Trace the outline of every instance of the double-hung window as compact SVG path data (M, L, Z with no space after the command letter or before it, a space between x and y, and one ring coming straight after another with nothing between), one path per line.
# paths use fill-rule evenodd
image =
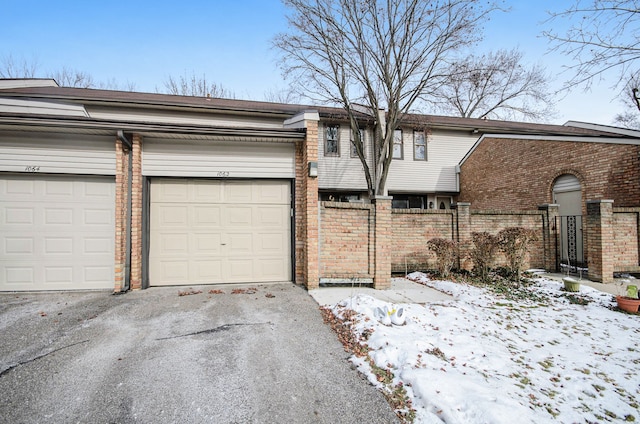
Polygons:
M326 125L325 138L324 152L325 156L339 156L339 125Z
M402 130L398 129L395 129L393 135L393 153L392 158L395 159L403 159L403 137Z
M350 145L351 146L350 155L351 158L358 158L358 155L355 142L352 137ZM365 150L365 133L364 129L360 128L359 133L360 139L362 143L363 153Z
M427 148L426 139L424 131L419 131L415 130L413 136L414 134L414 160L420 160L427 161Z

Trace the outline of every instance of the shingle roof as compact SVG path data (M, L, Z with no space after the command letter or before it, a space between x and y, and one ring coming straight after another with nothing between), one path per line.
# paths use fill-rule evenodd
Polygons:
M283 119L308 110L317 110L323 119L342 120L348 117L342 108L312 105L290 104L245 100L186 96L152 93L46 86L44 87L31 87L0 89L0 94L5 96L63 100L88 104L93 103L119 105L133 107L172 108L199 108L231 113L282 115ZM403 120L403 126L414 126L475 131L479 133L500 133L529 134L621 137L621 133L599 129L570 126L495 120L419 114L407 114ZM363 113L361 117L364 123L370 119Z

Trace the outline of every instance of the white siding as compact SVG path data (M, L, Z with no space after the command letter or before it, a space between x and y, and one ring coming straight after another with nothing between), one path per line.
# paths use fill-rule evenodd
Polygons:
M239 178L295 178L295 152L293 143L256 143L250 142L228 143L188 143L176 140L168 140L146 139L143 146L142 171L144 176L214 177Z
M387 189L392 192L414 192L419 193L456 192L456 166L478 138L465 132L445 131L435 131L427 137L427 160L414 160L413 129L403 129L404 151L404 159L392 161L387 182ZM325 124L319 126L319 147L318 151L319 163L319 188L324 189L353 190L366 190L366 182L362 165L359 159L350 157L350 133L348 125L344 124L340 125L340 156L324 156ZM370 164L372 155L371 134L367 130L366 139L366 152Z
M456 166L476 141L477 137L463 132L445 131L434 131L427 139L427 161L413 159L413 130L404 130L403 134L404 142L404 160L393 160L389 172L387 186L389 191L402 191L426 193L431 192L456 192Z
M0 171L11 172L23 172L108 175L115 175L115 138L92 136L76 136L55 134L26 137L19 134L12 133L10 134L0 134Z
M220 127L262 128L266 129L283 128L283 119L269 118L260 119L254 116L249 116L225 114L202 113L184 112L171 110L166 112L149 110L118 109L90 106L86 107L88 113L92 118L119 121L185 125L206 125Z
M367 188L363 166L358 157L350 157L351 139L349 126L346 124L339 125L339 156L325 156L324 148L325 146L326 124L320 124L318 134L318 172L319 188L324 189L353 190L362 190L366 192ZM371 144L371 135L369 131L365 131L365 153L369 159L372 151Z

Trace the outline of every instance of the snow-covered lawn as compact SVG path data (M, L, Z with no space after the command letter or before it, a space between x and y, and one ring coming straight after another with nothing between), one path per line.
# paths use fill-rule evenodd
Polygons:
M537 277L534 284L523 289L524 296L498 296L495 292L461 283L429 280L424 274L414 273L409 278L453 295L453 300L424 305L414 304L392 305L365 295L358 295L340 302L330 310L344 321L361 344L366 344L368 353L352 356L352 362L376 385L396 399L404 397L410 399L416 423L545 423L640 422L640 317L612 310L615 304L612 296L583 285L577 297L563 291L560 283ZM386 306L390 309L405 308L406 326L382 325L375 310ZM579 304L582 299L590 302L585 305Z

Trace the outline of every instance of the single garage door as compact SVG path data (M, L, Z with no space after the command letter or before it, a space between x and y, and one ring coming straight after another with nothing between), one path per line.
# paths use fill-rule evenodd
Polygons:
M113 177L104 177L31 174L0 174L0 221L2 225L0 232L0 291L41 290L96 289L114 288L114 257L115 185Z
M243 283L291 281L291 223L290 182L280 180L247 180L239 181L196 179L151 179L150 191L149 285L181 285L219 283Z

